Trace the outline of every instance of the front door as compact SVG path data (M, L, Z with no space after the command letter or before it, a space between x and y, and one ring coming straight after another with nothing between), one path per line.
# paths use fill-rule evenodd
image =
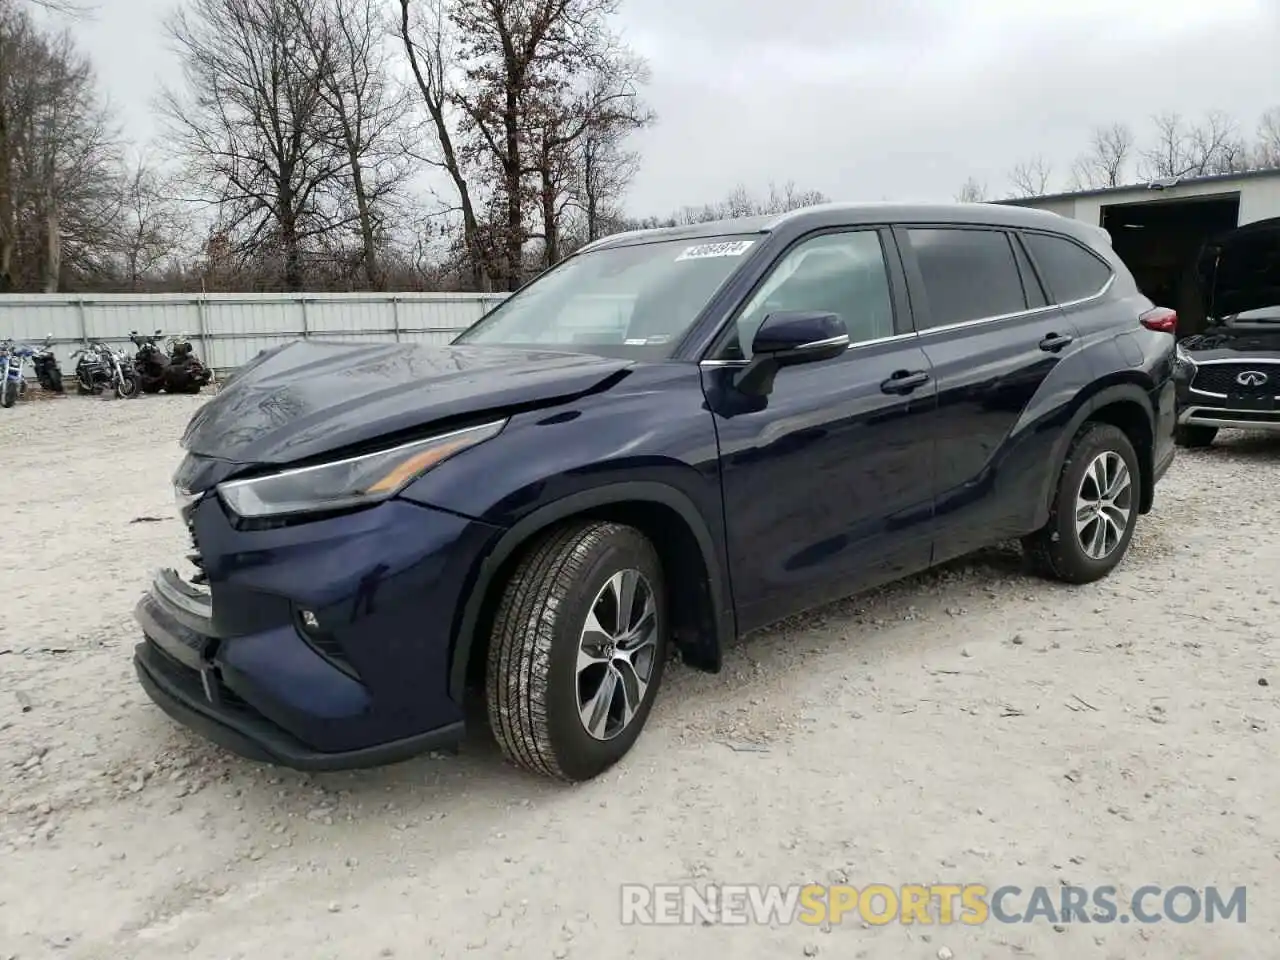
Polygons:
M1027 531L1025 525L1042 490L1027 479L1040 476L1057 432L1040 429L1061 412L1070 395L1054 397L1045 382L1061 363L1084 363L1076 328L1060 308L1051 305L1016 237L995 228L899 228L898 235L912 289L919 343L931 363L938 389L936 428L936 546L933 561L937 563Z
M873 228L816 235L801 241L786 252L736 318L722 347L703 363L703 383L718 433L730 569L741 630L750 630L806 608L913 572L928 565L931 545L933 462L928 420L936 409L935 389L927 359L909 329L900 274L890 270L891 236ZM768 314L779 311L818 311L838 313L849 331L851 346L840 359L780 369L769 397L748 399L734 388L733 379L749 356L753 335Z

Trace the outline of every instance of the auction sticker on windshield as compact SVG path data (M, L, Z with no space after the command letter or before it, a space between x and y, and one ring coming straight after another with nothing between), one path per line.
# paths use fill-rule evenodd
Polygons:
M693 259L724 257L735 257L743 255L746 251L752 247L755 241L751 240L741 240L702 244L688 247L676 257L676 262Z

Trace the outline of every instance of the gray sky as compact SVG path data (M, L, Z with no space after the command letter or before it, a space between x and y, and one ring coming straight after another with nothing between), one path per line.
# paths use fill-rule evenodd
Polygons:
M660 117L655 127L635 137L644 161L627 206L640 215L718 199L740 182L763 193L770 180L823 191L835 199L948 199L973 175L999 196L1006 190L1008 169L1038 152L1054 162L1054 188L1063 188L1071 159L1085 147L1092 124L1124 120L1146 135L1151 113L1172 109L1194 116L1216 107L1234 114L1250 134L1261 111L1280 102L1280 0L724 0L624 0L619 24L627 41L650 60L653 80L645 95ZM143 141L156 132L149 105L160 79L174 80L176 69L159 21L175 0L99 0L96 20L73 28L95 64L129 136Z

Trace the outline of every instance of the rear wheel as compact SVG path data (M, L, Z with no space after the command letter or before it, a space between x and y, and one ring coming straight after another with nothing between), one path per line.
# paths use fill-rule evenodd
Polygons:
M1141 473L1135 450L1125 433L1109 423L1087 423L1075 437L1061 469L1059 480L1048 522L1042 529L1022 540L1029 563L1038 574L1065 582L1079 584L1095 581L1107 575L1124 558L1133 534L1138 513Z
M1189 448L1202 448L1210 446L1213 442L1218 432L1218 427L1196 425L1180 425L1175 428L1175 443L1179 446Z
M487 661L486 694L490 724L504 755L515 764L536 773L568 781L587 780L605 771L629 751L645 724L661 679L667 647L667 617L662 567L653 545L636 529L609 522L587 521L568 524L547 534L530 549L506 585L494 619Z

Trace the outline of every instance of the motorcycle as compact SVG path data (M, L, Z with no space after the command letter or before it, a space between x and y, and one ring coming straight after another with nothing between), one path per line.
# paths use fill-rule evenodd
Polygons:
M197 393L212 379L212 372L196 357L189 339L185 334L169 338L161 348L157 343L163 332L157 329L152 336L141 335L131 330L130 339L138 349L133 362L143 393L157 393L162 389L170 393Z
M32 359L33 366L38 382L43 389L50 392L60 394L64 393L61 370L56 356L51 347L52 333L46 337L40 349L34 352Z
M135 331L131 331L130 338L137 350L133 360L133 367L138 376L140 387L143 393L152 394L160 392L166 385L167 373L170 361L168 356L157 343L157 339L162 335L160 330L156 330L153 336L140 335Z
M99 394L105 389L112 389L120 399L133 398L139 391L139 382L137 374L128 357L121 351L114 350L98 341L92 341L87 347L78 349L71 356L78 359L75 371L77 382L77 391L81 394Z
M169 354L171 386L166 387L171 392L197 393L212 380L212 370L197 357L188 335L182 333L166 341L166 349Z
M12 344L12 340L5 340L0 346L0 407L12 408L20 395L26 391L26 383L23 371L25 364L34 352L30 347Z

